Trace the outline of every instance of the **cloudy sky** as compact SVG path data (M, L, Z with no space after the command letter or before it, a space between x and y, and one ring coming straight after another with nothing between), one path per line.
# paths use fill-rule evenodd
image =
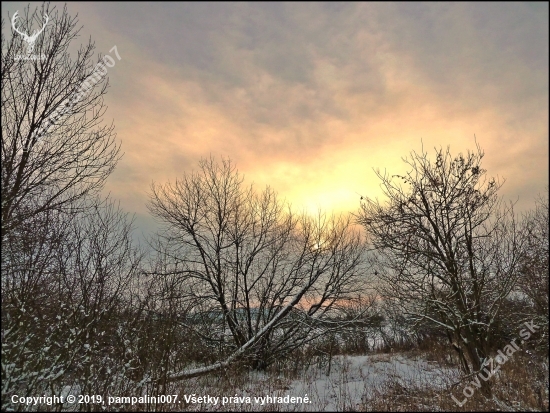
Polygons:
M128 212L136 213L138 226L146 232L154 225L145 207L151 182L165 183L197 167L200 158L211 155L230 157L242 173L260 189L268 184L300 210L357 211L360 195L375 197L381 193L373 168L387 169L392 174L406 171L401 158L411 151L450 145L453 154L475 148L475 137L485 151L484 166L490 174L507 179L501 193L506 199L519 200L518 209L525 210L548 184L549 20L547 3L221 3L83 3L68 3L68 11L84 26L79 41L83 43L90 37L96 42L96 52L106 54L115 44L122 60L109 70L110 84L106 121L113 120L125 154L105 187ZM4 1L1 14L9 29L9 18L29 3ZM64 3L51 3L61 9Z

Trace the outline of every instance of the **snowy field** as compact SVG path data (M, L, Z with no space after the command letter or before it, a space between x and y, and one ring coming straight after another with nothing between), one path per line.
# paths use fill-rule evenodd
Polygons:
M461 375L457 368L445 367L446 363L428 360L425 352L411 351L394 353L379 353L367 355L341 355L311 360L309 367L300 368L293 372L287 365L282 373L243 370L238 368L174 383L166 393L178 398L176 403L144 405L121 402L113 405L104 404L103 409L109 411L330 411L443 411L479 410L486 411L532 411L538 402L526 400L524 396L529 387L523 387L517 380L534 383L535 377L517 377L513 384L509 379L518 373L514 368L504 375L497 374L494 380L496 394L490 401L468 400L468 404L459 409L451 397L451 392L462 400L461 392L465 381L458 387L452 386L459 383ZM541 404L542 410L546 410L548 395L548 360L545 364L546 379L540 380L541 396L547 400ZM64 388L61 394L65 400L71 395L79 397L81 387L75 384ZM78 411L80 406L76 403L65 403L61 411ZM525 352L523 360L518 360L518 366L529 364L529 352ZM36 407L29 406L27 411L37 411Z
M305 380L296 380L291 383L289 393L297 395L306 393L312 396L313 402L309 405L305 405L305 411L321 410L326 411L339 411L360 409L364 402L385 393L387 388L398 384L405 388L422 388L431 387L435 389L443 389L459 379L459 370L441 368L421 358L411 359L401 355L394 355L381 354L370 356L338 356L334 358L330 373L315 369L311 372Z
M400 386L404 388L424 390L430 389L443 390L458 380L459 371L455 369L442 368L420 357L413 358L398 354L375 354L367 356L334 356L329 366L327 361L322 366L312 365L301 377L293 379L256 372L247 373L247 378L241 382L236 381L231 388L219 388L214 381L205 382L200 379L194 380L194 384L185 389L184 394L208 395L219 398L217 403L187 404L187 410L202 410L215 411L222 410L245 411L349 411L358 410L369 400L380 397L387 391ZM300 398L298 403L285 402L285 396ZM275 403L267 403L266 396L270 396ZM223 396L233 397L222 404ZM303 402L306 395L308 403Z

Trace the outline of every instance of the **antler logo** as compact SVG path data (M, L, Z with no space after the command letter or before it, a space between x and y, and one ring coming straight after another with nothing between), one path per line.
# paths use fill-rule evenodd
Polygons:
M36 40L45 28L49 20L48 14L44 14L45 22L43 26L40 30L35 30L35 32L30 36L23 32L17 29L16 24L16 20L18 16L18 11L12 16L12 26L15 31L23 37L23 40L27 42L27 55L29 55L33 52Z

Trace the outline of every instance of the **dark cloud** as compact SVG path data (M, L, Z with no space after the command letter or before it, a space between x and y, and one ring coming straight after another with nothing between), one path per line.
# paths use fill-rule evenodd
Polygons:
M108 116L114 118L126 155L108 185L133 205L141 201L151 180L161 181L173 178L195 166L200 156L223 155L233 158L251 180L272 184L297 203L310 199L328 207L350 208L355 192L376 193L378 187L371 172L371 166L401 168L400 159L413 149L419 150L421 137L426 147L450 144L454 152L474 148L474 133L486 151L487 170L509 178L503 190L512 197L528 198L548 183L548 3L170 3L158 2L132 3L112 2L104 3L69 3L69 12L78 12L86 35L97 40L98 51L105 52L116 43L124 59L112 69ZM2 3L3 17L21 5Z

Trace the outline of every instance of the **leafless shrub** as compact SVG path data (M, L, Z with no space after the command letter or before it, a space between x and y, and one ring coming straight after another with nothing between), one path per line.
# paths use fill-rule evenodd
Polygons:
M403 176L378 173L387 202L383 205L379 200L366 199L361 206L359 221L366 229L372 245L377 251L375 258L378 272L383 283L381 290L384 300L408 315L410 324L428 321L446 331L453 346L462 356L465 372L479 371L483 362L488 356L488 345L491 341L492 325L517 281L523 244L512 207L501 203L497 193L502 184L499 180L485 177L486 171L480 166L484 153L478 145L477 151L453 157L449 150L436 150L436 159L432 162L426 153L412 152L410 158L403 160L412 168ZM490 396L490 388L484 383L483 393Z
M526 215L523 226L523 237L525 237L526 247L521 259L520 276L518 286L524 301L521 309L518 313L523 321L533 321L541 327L537 341L537 348L544 354L548 354L549 298L549 269L548 265L549 253L549 235L548 192L547 188L545 196L540 196L537 200L535 209Z

